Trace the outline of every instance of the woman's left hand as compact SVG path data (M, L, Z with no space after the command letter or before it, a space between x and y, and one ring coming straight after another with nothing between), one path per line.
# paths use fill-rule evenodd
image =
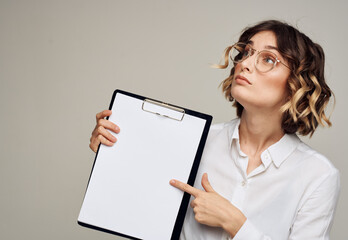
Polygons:
M170 183L173 186L179 189L192 195L195 199L190 204L195 214L195 218L198 222L209 226L216 227L221 227L226 231L233 237L238 231L242 226L246 220L246 218L243 213L226 199L224 198L215 191L210 184L206 173L204 173L202 177L201 183L205 191L195 188L187 184L181 182L177 180L171 180Z

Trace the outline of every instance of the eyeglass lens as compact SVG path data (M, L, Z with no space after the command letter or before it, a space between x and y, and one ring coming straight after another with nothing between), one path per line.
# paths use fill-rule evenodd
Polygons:
M277 62L277 56L273 53L269 51L265 50L258 52L255 61L255 65L257 69L261 72L267 72L273 69ZM243 61L254 54L255 50L251 48L248 44L239 43L239 44L234 45L230 52L230 56L231 60L235 63L239 63Z

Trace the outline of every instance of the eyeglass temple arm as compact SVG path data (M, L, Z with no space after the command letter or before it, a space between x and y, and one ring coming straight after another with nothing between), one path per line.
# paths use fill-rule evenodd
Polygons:
M286 67L291 70L291 68L282 62L278 59L277 58L277 62L280 63Z

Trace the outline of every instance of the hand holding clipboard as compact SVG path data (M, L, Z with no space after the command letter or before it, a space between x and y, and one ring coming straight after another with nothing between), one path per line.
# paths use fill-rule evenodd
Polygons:
M107 146L113 146L115 142L116 143L117 139L114 135L109 132L110 131L111 131L116 134L117 134L121 131L120 130L119 126L112 122L104 118L111 116L112 112L111 110L105 110L101 112L96 114L96 125L92 133L92 135L90 139L90 143L89 147L90 147L92 151L97 152L99 144L103 144Z

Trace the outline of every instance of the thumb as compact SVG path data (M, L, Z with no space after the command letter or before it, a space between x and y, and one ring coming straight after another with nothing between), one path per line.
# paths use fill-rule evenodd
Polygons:
M201 183L206 192L215 192L215 191L210 184L210 182L209 182L207 173L204 173L202 177Z

